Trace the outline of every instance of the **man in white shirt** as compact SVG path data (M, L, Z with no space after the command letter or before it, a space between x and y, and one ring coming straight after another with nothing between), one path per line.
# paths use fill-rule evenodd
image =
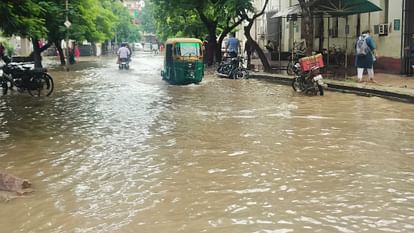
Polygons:
M117 53L119 60L124 59L128 59L130 54L130 50L127 48L125 44L122 44L120 48L118 49Z

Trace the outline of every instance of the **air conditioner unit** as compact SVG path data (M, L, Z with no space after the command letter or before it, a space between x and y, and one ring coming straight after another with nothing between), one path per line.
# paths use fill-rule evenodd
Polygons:
M378 27L378 33L380 36L384 36L388 35L388 24L379 24Z

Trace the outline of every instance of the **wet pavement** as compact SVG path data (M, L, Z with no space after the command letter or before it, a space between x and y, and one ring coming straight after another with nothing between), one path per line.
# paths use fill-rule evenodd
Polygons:
M357 82L357 76L346 76L342 73L339 77L325 74L324 79L327 84L329 90L352 93L367 96L376 96L406 102L414 103L414 76L405 76L385 73L381 71L376 71L375 76L375 82L368 81L367 74L364 74L363 81L362 83ZM260 71L261 63L259 59L253 59L252 64L256 67L252 74L252 78L258 78L273 79L282 83L290 85L291 79L294 77L287 75L285 71L276 71L273 73L265 73ZM286 65L285 63L279 63L273 60L272 64L273 66Z
M370 98L327 91L325 96L306 97L292 91L291 87L261 79L237 80L217 78L209 70L201 85L172 86L161 80L162 57L139 53L133 60L130 71L118 71L114 58L103 57L98 59L82 60L67 72L51 69L56 85L52 97L34 98L24 93L11 93L0 98L0 169L31 181L36 192L22 196L0 192L0 228L2 232L269 232L411 232L414 228L414 174L412 170L414 159L414 111L411 104L374 97Z

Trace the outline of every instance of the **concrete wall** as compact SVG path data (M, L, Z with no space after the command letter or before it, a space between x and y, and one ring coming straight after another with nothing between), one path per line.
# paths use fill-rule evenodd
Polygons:
M377 44L377 51L380 56L384 56L394 58L400 58L401 47L402 17L402 0L393 0L389 1L388 22L385 21L387 17L385 11L375 12L369 14L365 14L361 15L361 28L369 28L373 33L374 29L374 25L381 24L387 24L389 31L387 36L382 36L376 35L372 33L375 40ZM385 0L370 0L376 4L384 10L385 8ZM400 30L394 30L394 20L400 20Z
M267 34L267 21L266 19L267 15L265 14L270 14L270 12L274 12L279 10L283 8L283 2L286 2L286 0L270 0L265 10L265 12L262 16L258 17L253 25L251 30L251 34L253 38L259 45L263 50L264 47L268 39ZM246 24L242 24L237 28L236 37L240 39L242 44L243 46L246 40L244 36L243 26ZM254 0L253 4L257 12L258 12L263 8L265 1L266 0Z
M32 44L30 40L26 38L23 38L19 36L11 36L13 37L9 38L10 43L13 45L14 49L14 55L17 56L28 56L33 50Z

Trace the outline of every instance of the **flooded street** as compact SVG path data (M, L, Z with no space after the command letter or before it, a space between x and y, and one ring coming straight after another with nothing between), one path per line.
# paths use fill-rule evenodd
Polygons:
M28 95L15 93L0 97L0 169L31 181L36 192L6 201L0 200L0 232L186 232L232 233L249 232L268 233L303 232L414 232L414 105L375 98L330 92L322 97L306 97L293 92L292 88L263 80L230 80L208 75L200 85L172 86L161 80L160 73L163 62L161 56L139 55L133 59L130 71L119 71L113 58L102 58L96 62L78 64L84 68L67 72L50 72L55 81L55 91L50 98L35 98Z

